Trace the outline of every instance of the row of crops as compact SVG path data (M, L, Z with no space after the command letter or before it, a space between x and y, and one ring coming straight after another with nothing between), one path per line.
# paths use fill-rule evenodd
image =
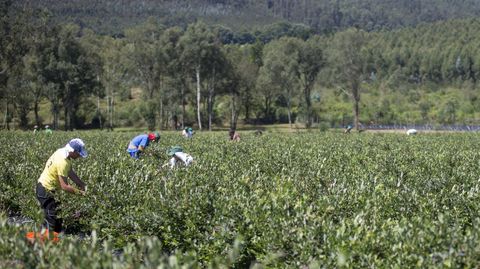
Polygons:
M163 133L161 141L147 149L148 155L137 161L130 158L124 150L133 133L97 132L57 132L50 136L19 132L2 132L0 138L3 149L0 158L0 224L0 267L71 267L76 264L90 268L213 267L245 268L249 266L274 268L389 267L474 267L480 263L480 151L480 136L476 134L428 134L411 137L399 134L372 134L366 133L345 135L338 133L263 134L260 138L248 133L242 134L242 142L229 142L226 133L199 133L191 140L184 139L177 133ZM34 187L46 161L53 151L75 137L81 137L86 144L90 157L74 162L75 170L88 186L87 196L83 197L61 193L62 213L68 234L57 244L38 244L31 246L23 238L27 230L38 229L42 219L42 213L35 199ZM172 145L180 145L195 158L194 166L173 170L159 168L168 160L165 150ZM33 223L18 225L6 224L6 216L19 215L33 219ZM72 217L77 211L79 218Z

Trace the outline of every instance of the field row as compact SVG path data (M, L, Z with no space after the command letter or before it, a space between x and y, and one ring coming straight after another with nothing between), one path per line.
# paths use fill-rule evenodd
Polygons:
M100 250L90 254L92 263L112 264L125 256L115 256L108 250L119 249L130 254L131 260L120 263L149 267L153 254L167 264L173 260L188 267L244 267L255 263L261 267L380 267L473 267L479 263L480 192L480 154L478 150L480 139L477 134L429 134L414 136L395 134L352 134L348 135L327 133L274 134L268 133L258 137L251 133L243 133L241 142L229 142L224 133L198 133L191 141L172 133L163 134L160 142L149 147L143 159L136 161L128 156L125 149L132 133L81 132L59 132L49 136L34 136L30 133L0 132L0 142L4 147L0 160L0 210L9 214L19 214L33 219L36 224L17 227L0 224L0 259L26 264L42 261L48 266L48 259L33 254L41 250L64 251L69 259L83 260L73 253L86 254L92 249ZM39 226L43 217L34 195L34 186L49 156L73 137L81 137L85 142L90 156L74 163L74 168L89 187L85 197L61 194L62 210L67 230L75 235L58 245L37 246L32 249L22 243L22 232ZM180 145L196 159L192 167L171 170L159 168L169 160L164 150L173 145ZM95 231L93 235L77 241L75 234L90 234ZM72 217L78 210L81 218ZM67 260L60 260L59 264L67 264ZM31 253L24 257L20 253Z

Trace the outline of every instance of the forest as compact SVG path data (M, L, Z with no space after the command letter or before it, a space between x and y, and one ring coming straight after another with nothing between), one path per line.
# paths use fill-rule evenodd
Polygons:
M197 20L203 20L213 24L223 25L236 30L246 30L280 21L286 21L311 27L315 33L329 33L355 26L367 31L397 28L444 20L479 17L480 13L480 7L477 0L464 0L460 1L444 0L365 0L361 1L351 0L198 0L194 1L182 0L83 0L69 1L47 0L16 0L16 6L26 8L47 8L54 14L57 22L72 22L93 29L97 32L113 34L122 34L124 29L144 21L146 17L151 16L161 19L161 23L170 26L185 26Z
M427 124L434 125L477 124L480 103L477 82L480 75L479 24L476 1L462 1L455 6L449 1L396 1L387 6L386 1L366 1L360 7L346 1L200 1L195 7L188 1L132 1L87 1L63 2L42 0L38 1L2 1L0 9L0 97L3 128L29 128L34 125L51 124L55 129L110 128L122 126L145 126L151 129L170 129L194 125L199 129L210 130L216 126L229 126L234 129L240 123L260 124L277 123L301 124L307 127L337 127L352 123L358 128L367 124ZM121 29L100 29L87 18L115 19L117 15L128 17L117 24L107 20L101 23L125 27ZM238 18L248 21L249 9L256 10L259 19L249 21L256 26L248 28ZM226 16L229 20L212 22L214 16ZM178 14L192 14L198 14L185 20ZM158 9L172 14L160 15ZM37 9L38 5L52 9ZM334 10L322 9L322 5ZM235 24L246 27L230 27ZM104 16L107 11L113 15Z

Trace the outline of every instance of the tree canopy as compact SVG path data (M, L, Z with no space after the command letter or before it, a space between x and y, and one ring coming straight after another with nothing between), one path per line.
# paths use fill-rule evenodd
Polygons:
M301 123L309 127L321 125L340 126L354 123L359 129L362 124L478 124L480 101L477 89L480 71L479 20L475 18L438 21L390 30L368 31L357 26L326 33L311 31L304 27L281 22L259 30L251 29L248 42L226 42L244 34L200 20L183 26L170 26L152 17L137 25L125 28L120 36L103 35L75 23L58 24L49 12L27 8L19 9L15 3L5 1L0 8L3 15L0 21L0 100L2 107L3 126L8 129L11 122L25 129L32 124L51 124L55 127L74 128L129 126L147 126L151 128L176 128L195 125L201 130L207 123L210 130L214 124L236 127L238 122L251 123ZM347 2L335 1L339 8ZM245 1L245 8L253 3Z

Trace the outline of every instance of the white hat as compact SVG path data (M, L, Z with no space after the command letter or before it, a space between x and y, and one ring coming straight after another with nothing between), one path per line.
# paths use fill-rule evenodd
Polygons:
M65 148L70 152L71 152L75 151L79 153L82 158L84 158L88 156L88 152L86 151L84 142L80 139L78 138L76 138L71 140L66 144Z

